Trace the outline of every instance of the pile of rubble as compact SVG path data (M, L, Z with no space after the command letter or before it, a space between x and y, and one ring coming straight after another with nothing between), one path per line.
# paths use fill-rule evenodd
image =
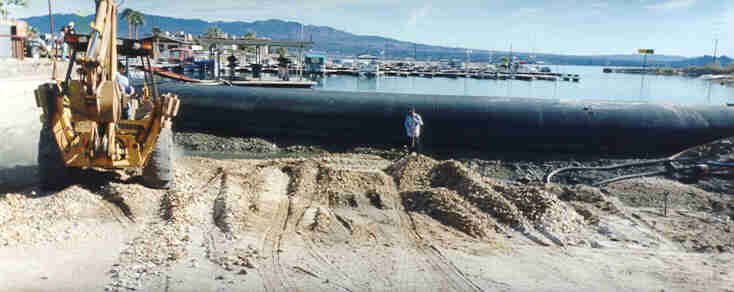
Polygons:
M514 184L483 178L457 161L452 160L441 162L420 155L418 156L408 156L398 161L386 170L393 175L401 191L401 196L407 210L421 212L474 237L484 237L496 230L504 230L504 226L519 230L534 228L547 232L568 233L580 230L585 224L584 217L578 214L573 206L559 199L555 193L549 191L543 186L530 186Z

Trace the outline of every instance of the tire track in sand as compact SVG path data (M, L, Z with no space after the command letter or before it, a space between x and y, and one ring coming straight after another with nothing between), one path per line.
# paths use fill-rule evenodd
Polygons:
M425 261L430 269L435 271L443 276L443 280L449 285L448 290L453 291L484 291L481 287L466 277L464 273L449 259L444 256L437 247L430 243L430 239L424 238L419 232L413 217L403 206L398 198L395 203L394 207L397 213L398 219L398 226L399 230L408 236L417 249L424 257Z
M284 268L280 260L281 246L282 240L288 226L288 222L292 214L292 197L287 196L287 189L289 180L287 175L276 169L268 169L263 172L269 175L265 176L266 181L265 185L266 189L259 194L261 201L278 204L274 215L269 221L271 222L264 234L261 244L261 254L269 256L269 263L265 270L258 269L258 272L263 280L264 287L266 291L284 291L299 290L288 277Z

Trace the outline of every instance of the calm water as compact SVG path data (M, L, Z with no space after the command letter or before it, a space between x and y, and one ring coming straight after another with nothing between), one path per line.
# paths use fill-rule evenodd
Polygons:
M562 81L555 82L549 81L483 80L468 78L455 78L391 77L385 76L378 78L362 78L350 76L329 76L318 80L317 90L360 91L429 94L518 97L556 98L567 99L601 99L660 102L686 104L721 104L734 101L734 88L694 78L674 76L645 76L629 74L603 73L602 67L590 66L550 66L554 72L578 74L582 77L579 83Z

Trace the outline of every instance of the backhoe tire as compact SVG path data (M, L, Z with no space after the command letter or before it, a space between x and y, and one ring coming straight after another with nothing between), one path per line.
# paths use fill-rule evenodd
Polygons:
M64 164L61 153L53 136L51 126L45 121L40 132L38 147L38 154L37 158L39 179L42 189L47 190L59 190L69 185L71 178L71 172Z
M155 146L152 151L151 156L147 164L143 170L143 184L148 187L159 189L168 189L171 187L173 170L172 166L173 136L171 127L162 128Z

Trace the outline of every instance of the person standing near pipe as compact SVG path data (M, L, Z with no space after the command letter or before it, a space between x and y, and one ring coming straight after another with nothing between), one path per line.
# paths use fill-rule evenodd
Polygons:
M414 108L411 108L405 118L404 124L409 141L409 152L415 152L419 153L422 151L422 147L420 139L421 130L421 126L424 124L421 116L417 113L416 113Z

